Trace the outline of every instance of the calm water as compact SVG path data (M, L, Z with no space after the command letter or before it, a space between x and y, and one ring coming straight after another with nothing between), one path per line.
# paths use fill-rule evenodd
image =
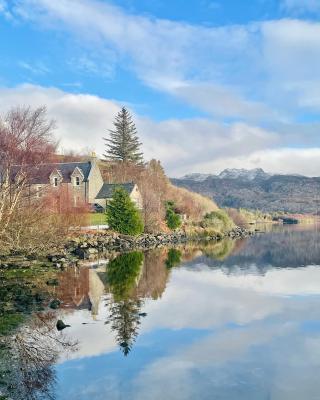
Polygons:
M320 399L320 233L317 228L293 227L275 227L271 232L235 242L228 241L203 247L191 246L174 249L161 249L143 254L138 252L122 255L106 264L67 268L61 272L39 271L36 277L25 272L4 273L1 299L3 312L0 372L0 383L3 393L11 392L12 399L93 399L177 400L194 399L281 400ZM55 325L58 319L71 326L58 332ZM52 300L59 300L62 304L58 307Z

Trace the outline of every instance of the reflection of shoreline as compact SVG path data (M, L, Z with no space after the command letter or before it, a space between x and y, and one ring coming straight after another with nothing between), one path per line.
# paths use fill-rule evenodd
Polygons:
M195 262L201 262L215 269L222 267L225 274L242 272L262 274L273 268L292 268L315 263L320 265L320 248L316 244L320 238L320 233L298 225L292 226L275 226L271 232L244 239L234 240L228 239L213 243L180 245L176 247L181 253L181 264L187 267ZM94 320L97 315L101 299L104 294L110 292L107 276L108 265L103 264L99 265L93 263L94 268L84 267L70 267L59 274L60 285L56 289L56 296L61 302L61 309L78 310L85 309L91 311ZM143 264L134 280L130 296L142 299L150 298L155 300L161 297L166 288L170 273L166 264L169 248L162 248L158 249L145 251Z
M137 257L137 266L133 268L130 253L122 254L106 265L95 268L82 267L61 273L61 279L67 280L61 287L64 310L88 310L91 314L91 321L107 325L103 326L104 334L112 336L125 355L129 353L140 331L140 324L149 324L149 316L143 312L147 300L149 305L163 297L166 290L168 281L176 268L182 267L182 271L192 272L195 281L203 275L207 275L208 285L213 278L212 284L221 289L240 290L256 291L265 295L282 296L313 294L318 294L318 285L311 285L302 268L290 272L285 261L293 255L299 261L299 254L307 258L318 257L318 233L316 232L288 227L284 231L278 230L246 239L222 241L218 243L180 245L175 248L163 248L145 252L142 258ZM180 254L172 264L168 262L169 252L174 249ZM307 270L318 279L317 269L310 266ZM107 309L100 304L108 293ZM312 246L314 250L305 255L306 245ZM274 264L273 260L282 263L283 269ZM291 283L292 288L286 292L285 287ZM128 259L128 266L121 271ZM86 318L85 323L90 325L90 323ZM78 314L79 318L85 314ZM292 252L293 247L296 252Z

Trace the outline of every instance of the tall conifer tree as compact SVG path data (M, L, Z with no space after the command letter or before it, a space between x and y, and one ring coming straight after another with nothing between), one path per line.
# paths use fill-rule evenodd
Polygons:
M143 164L143 154L140 149L141 145L137 135L137 130L131 115L124 106L115 118L114 125L114 129L109 130L110 138L105 138L107 149L105 155L106 160L128 162L136 164Z

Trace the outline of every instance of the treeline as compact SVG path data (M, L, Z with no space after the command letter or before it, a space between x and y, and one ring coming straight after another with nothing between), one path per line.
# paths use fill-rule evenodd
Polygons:
M172 185L165 173L160 161L154 159L148 162L144 162L143 155L140 142L137 135L137 130L130 114L126 108L122 108L116 117L114 123L114 128L109 131L109 137L105 139L106 143L105 159L100 162L100 168L102 172L104 180L110 183L120 183L133 182L137 183L143 199L142 220L143 218L144 231L149 233L163 231L180 227L183 219L190 221L201 221L204 216L213 211L217 211L219 209L213 201L206 197ZM114 210L116 204L113 202L111 205ZM112 212L111 218L114 219L114 212ZM115 222L111 226L116 226Z

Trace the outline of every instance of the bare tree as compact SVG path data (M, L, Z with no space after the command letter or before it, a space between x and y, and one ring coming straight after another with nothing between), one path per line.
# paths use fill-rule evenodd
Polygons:
M35 195L30 188L33 179L38 172L37 168L41 163L50 161L56 148L56 144L52 138L52 133L55 126L54 121L47 119L46 107L40 107L33 110L29 107L18 107L12 109L4 116L0 118L0 238L6 237L6 233L12 223L16 218L17 214L30 203L25 199Z

